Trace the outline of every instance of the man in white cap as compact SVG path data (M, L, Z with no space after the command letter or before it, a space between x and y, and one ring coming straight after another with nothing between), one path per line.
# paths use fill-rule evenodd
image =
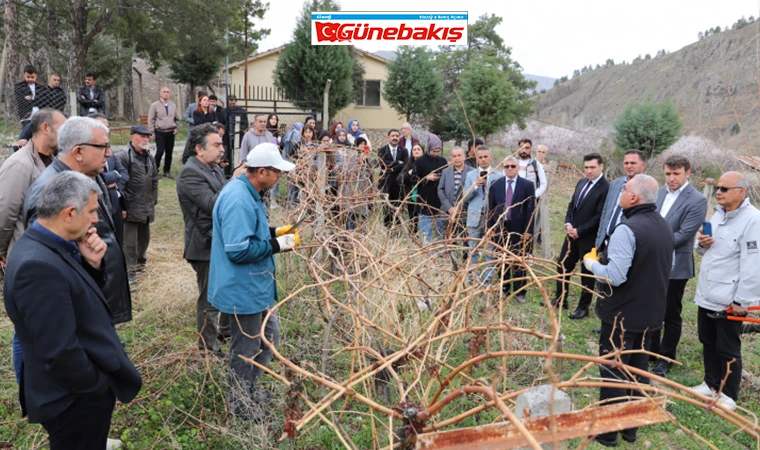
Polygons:
M283 173L292 170L295 166L281 157L278 147L271 143L260 143L249 152L246 159L247 168L244 174L229 181L221 191L213 209L213 223L208 292L209 302L220 311L231 315L230 326L231 337L229 383L229 400L231 415L262 422L270 413L262 404L266 398L255 390L256 383L263 372L261 368L243 360L240 356L252 359L262 366L267 366L272 357L272 350L263 343L259 336L263 327L267 341L276 346L279 341L279 329L276 316L272 315L264 324L268 309L272 308L277 300L274 254L293 249L301 242L296 229L290 225L277 228L269 228L266 207L262 200L263 193L272 188Z

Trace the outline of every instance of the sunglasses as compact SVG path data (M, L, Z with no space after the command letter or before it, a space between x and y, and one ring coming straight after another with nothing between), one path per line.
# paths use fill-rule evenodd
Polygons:
M519 166L515 165L504 165L504 168L516 168Z
M742 189L742 187L730 187L720 186L716 186L716 192L719 191L723 193L725 193L733 189Z

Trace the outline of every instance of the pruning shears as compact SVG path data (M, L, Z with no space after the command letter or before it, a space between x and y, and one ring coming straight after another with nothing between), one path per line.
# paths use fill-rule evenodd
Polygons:
M733 309L730 305L726 310L718 312L708 312L707 316L712 319L724 319L734 321L750 322L755 323L760 323L760 319L756 318L744 317L733 315ZM745 309L751 311L760 311L760 306L751 306Z

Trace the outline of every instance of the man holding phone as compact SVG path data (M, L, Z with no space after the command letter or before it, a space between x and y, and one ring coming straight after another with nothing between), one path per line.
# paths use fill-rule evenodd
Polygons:
M467 206L467 218L468 246L473 249L470 258L470 266L478 265L480 258L480 252L486 247L489 251L486 255L486 261L490 262L494 259L490 252L492 247L482 242L485 230L485 209L487 205L487 193L492 183L502 177L502 173L495 171L491 166L493 156L491 151L486 145L480 145L475 152L475 156L478 168L467 173L463 189L464 201ZM491 272L482 271L486 274Z
M674 360L676 359L676 349L680 339L682 324L681 316L682 306L682 299L687 282L694 276L694 260L693 256L694 238L707 213L707 200L701 193L689 184L690 170L690 161L682 155L671 155L664 163L666 185L658 190L657 210L670 226L674 234L674 260L668 286L663 332L656 332L652 341L652 352ZM664 376L668 373L672 365L669 361L661 359L653 370L654 375ZM658 361L653 358L651 362Z
M742 373L741 338L742 322L723 319L712 319L707 314L713 312L722 312L731 309L731 315L746 316L748 307L760 303L760 254L757 249L760 238L760 211L751 205L746 193L750 183L740 172L727 172L720 177L716 189L716 199L719 205L711 219L712 237L704 233L698 237L697 253L703 256L700 268L695 299L698 309L698 335L703 348L705 374L703 383L691 389L705 396L712 396L722 388L716 403L732 411L736 408Z

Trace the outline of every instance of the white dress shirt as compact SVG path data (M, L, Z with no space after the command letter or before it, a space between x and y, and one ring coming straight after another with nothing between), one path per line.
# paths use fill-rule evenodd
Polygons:
M680 188L674 192L671 192L669 188L668 189L661 208L660 213L663 218L665 218L671 208L679 196L680 194L689 183L687 180L686 183Z

